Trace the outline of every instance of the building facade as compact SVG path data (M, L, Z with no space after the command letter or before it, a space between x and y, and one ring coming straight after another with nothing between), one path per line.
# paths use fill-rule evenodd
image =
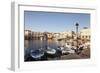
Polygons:
M90 40L90 34L91 36L90 28L84 27L80 32L81 39Z

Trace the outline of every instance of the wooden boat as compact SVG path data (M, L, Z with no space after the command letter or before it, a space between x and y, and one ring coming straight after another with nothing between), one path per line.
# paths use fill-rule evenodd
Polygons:
M31 50L31 53L30 54L32 58L37 59L41 59L42 56L44 56L44 52L42 50L38 49L36 50Z

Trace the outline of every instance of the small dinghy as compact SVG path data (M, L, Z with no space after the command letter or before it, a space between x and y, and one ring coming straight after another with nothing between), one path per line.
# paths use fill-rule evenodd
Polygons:
M51 54L55 54L56 52L56 50L52 48L48 47L46 51L46 53Z
M46 55L48 58L52 58L56 57L56 50L53 48L47 47L46 51Z
M41 59L41 58L44 54L45 53L41 50L39 49L37 50L31 50L31 54L30 54L32 58L37 59Z

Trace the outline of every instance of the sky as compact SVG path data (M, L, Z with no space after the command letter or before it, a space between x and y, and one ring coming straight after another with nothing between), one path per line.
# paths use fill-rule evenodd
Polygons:
M90 29L90 14L80 13L66 13L62 12L64 13L58 12L44 12L40 11L42 12L38 11L24 11L24 20L25 30L29 30L37 32L64 32L69 31L73 31L77 30L74 28L76 28L75 24L78 23L79 23L79 30L80 30L84 27L89 27Z

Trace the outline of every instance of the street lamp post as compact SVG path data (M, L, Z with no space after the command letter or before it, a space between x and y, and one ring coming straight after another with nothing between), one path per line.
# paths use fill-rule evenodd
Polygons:
M78 23L74 24L76 25L76 38L77 44L76 49L77 51L75 52L78 52L78 28L79 24Z

